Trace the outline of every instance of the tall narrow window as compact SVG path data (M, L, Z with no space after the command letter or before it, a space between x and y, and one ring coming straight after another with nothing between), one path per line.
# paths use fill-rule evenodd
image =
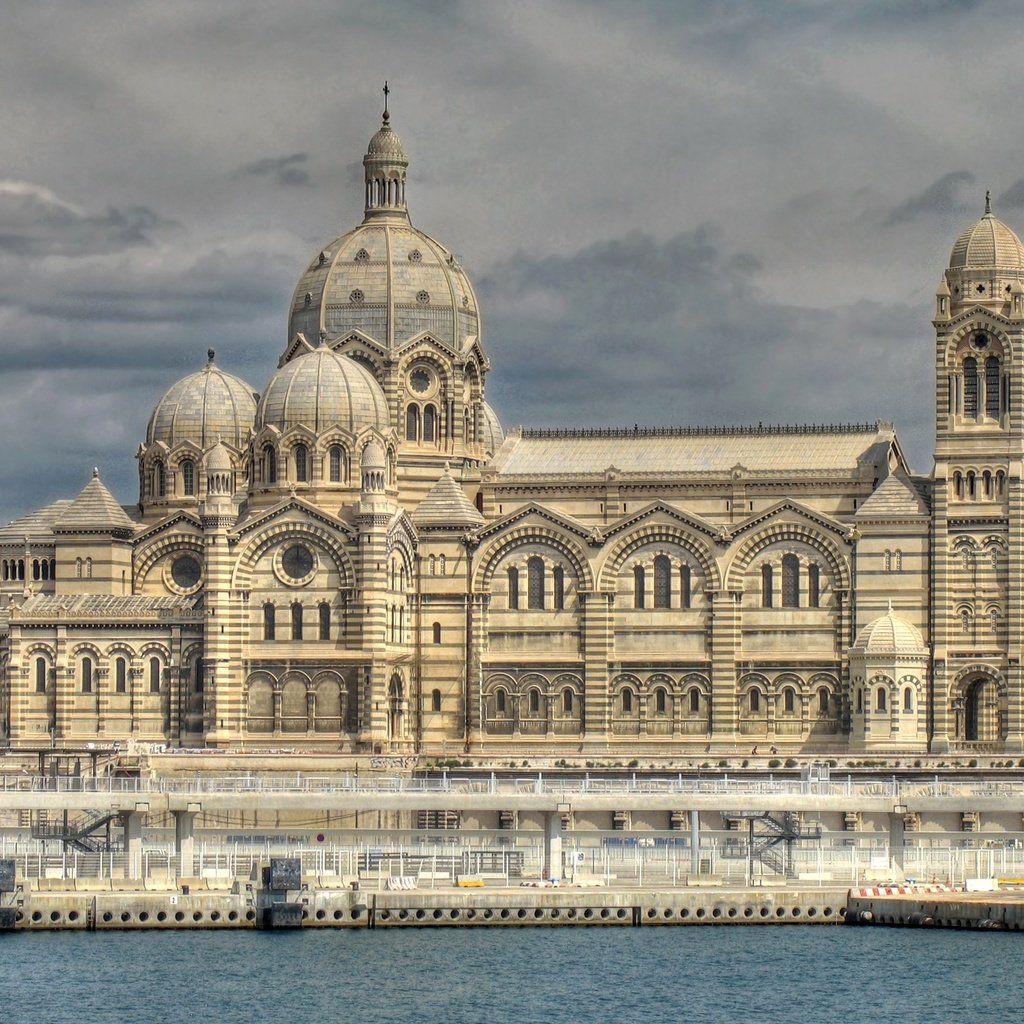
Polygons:
M274 641L276 633L276 625L275 608L273 604L268 602L263 607L263 639L267 641Z
M308 482L309 474L309 468L308 463L309 459L307 446L300 444L294 447L295 480L298 482Z
M515 567L510 567L507 572L508 586L508 607L512 610L518 610L519 606L519 570Z
M634 608L642 610L645 606L645 571L643 566L638 565L634 567Z
M568 689L562 691L562 708L563 714L570 715L573 713L574 703L574 699L573 692Z
M528 703L530 714L538 714L540 711L540 692L536 689L531 689L529 693Z
M329 478L330 482L335 483L341 482L342 474L342 448L338 445L333 445L329 451Z
M887 698L885 689L880 687L876 693L876 706L878 711L883 712L887 710Z
M788 554L782 558L782 606L794 608L799 606L799 560L796 555Z
M92 692L93 684L93 664L91 658L87 657L83 657L80 664L80 676L81 692L87 694Z
M438 714L441 710L441 691L438 689L433 689L431 697L431 711Z
M1000 362L996 356L989 356L985 362L985 375L986 379L985 394L986 415L994 419L998 419L1000 415L1000 389L1001 385Z
M824 715L828 713L830 702L828 689L823 687L818 690L818 708L819 714Z
M632 713L633 707L633 694L631 690L627 688L622 691L621 696L621 708L623 713L628 714Z
M330 605L326 602L321 602L318 607L318 635L320 641L326 641L330 640L330 626L331 612Z
M186 496L195 496L195 464L190 460L185 460L181 465L181 473L183 494Z
M163 461L158 461L156 465L156 486L157 496L164 497L166 493L166 468Z
M408 405L406 412L406 439L410 441L417 441L419 438L419 410L417 406L413 405Z
M556 566L553 570L553 605L555 610L563 610L565 606L565 593L564 570L562 566Z
M427 405L423 411L423 439L424 443L432 443L436 440L437 426L437 413L435 407L431 405Z
M694 714L699 713L700 709L700 691L694 687L689 692L689 706L690 712Z
M127 692L127 660L123 657L118 657L115 661L115 692L119 694L123 694Z
M204 662L202 656L195 659L193 685L194 693L201 694L204 692Z
M680 606L685 609L690 608L692 604L691 579L691 571L690 566L683 564L680 569Z
M43 693L46 691L47 671L47 664L45 658L39 657L35 659L35 688L37 693Z
M783 691L783 704L784 712L788 714L794 713L795 709L795 691L790 687L786 687Z
M766 564L762 566L761 574L762 580L762 588L761 603L763 608L771 608L773 605L773 571L771 566Z
M964 413L965 417L977 418L979 410L979 388L977 362L974 357L968 356L963 363L964 399Z
M277 483L277 470L276 453L273 447L268 445L263 452L264 476L264 482L269 483Z
M432 625L432 640L435 645L441 644L442 640L442 633L441 624L435 621Z
M914 708L913 690L909 686L904 688L903 697L903 712L908 713L913 712Z
M538 556L533 556L528 561L527 567L528 577L528 608L536 610L544 608L544 595L545 569L543 559Z
M151 693L159 693L161 688L161 667L159 658L153 657L149 659L149 688Z
M668 556L660 555L654 559L654 608L670 608L671 598L671 564Z
M655 692L655 708L656 714L661 715L666 714L667 704L667 695L665 689L659 687Z
M815 563L811 563L808 568L808 607L815 608L819 607L820 599L820 571L819 566Z
M761 692L756 686L750 690L748 697L748 706L751 714L756 714L760 712Z
M301 603L296 602L291 605L291 637L293 641L298 641L303 639L303 609Z
M502 689L498 689L495 694L495 710L497 715L504 715L507 711L507 698L506 691Z

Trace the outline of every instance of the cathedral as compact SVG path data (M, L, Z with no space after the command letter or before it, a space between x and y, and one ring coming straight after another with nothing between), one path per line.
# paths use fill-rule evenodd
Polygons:
M157 400L138 451L138 502L122 507L94 470L76 495L29 513L0 529L0 742L10 750L71 749L132 741L182 748L490 756L617 757L764 752L815 754L1024 753L1024 490L1024 245L989 209L957 238L937 291L935 313L936 448L931 476L913 474L891 424L505 430L485 399L489 369L481 311L468 275L450 249L410 224L406 202L408 159L387 112L365 155L363 222L314 253L293 291L283 352L262 392L218 365L214 352Z

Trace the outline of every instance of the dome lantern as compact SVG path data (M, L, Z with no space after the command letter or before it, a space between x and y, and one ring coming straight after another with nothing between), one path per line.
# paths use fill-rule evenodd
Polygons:
M390 91L385 81L385 106L382 118L382 126L371 139L366 154L363 159L364 171L365 197L364 223L381 218L408 221L405 194L406 175L408 160L401 141L391 126L387 100Z

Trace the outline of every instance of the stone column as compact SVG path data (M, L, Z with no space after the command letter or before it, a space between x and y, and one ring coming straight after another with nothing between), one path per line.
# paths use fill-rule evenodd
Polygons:
M148 803L136 803L134 811L126 811L121 813L122 826L124 832L126 857L125 862L125 878L142 879L142 819L149 809Z
M707 594L712 601L709 617L711 660L711 721L712 741L732 745L738 740L737 659L740 649L741 592L722 590Z
M562 870L562 843L561 830L563 810L544 811L544 876L551 881L560 881Z
M178 876L191 876L194 868L194 823L196 815L200 808L198 804L190 804L186 810L178 810L172 811L175 823L175 850L178 860Z
M582 638L584 666L584 718L583 727L585 738L591 741L609 738L609 694L611 673L609 663L614 658L613 593L602 591L581 591L578 596L582 606Z

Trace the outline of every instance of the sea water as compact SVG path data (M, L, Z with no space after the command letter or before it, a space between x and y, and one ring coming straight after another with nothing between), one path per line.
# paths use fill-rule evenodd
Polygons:
M0 934L0 1023L5 1024L138 1024L207 1021L219 1024L266 1022L465 1024L513 1024L711 1022L783 1024L879 1022L911 1023L1013 1021L1019 1016L1024 978L1023 936L1012 933L811 926L676 926L633 928L443 928L274 932L210 931Z

